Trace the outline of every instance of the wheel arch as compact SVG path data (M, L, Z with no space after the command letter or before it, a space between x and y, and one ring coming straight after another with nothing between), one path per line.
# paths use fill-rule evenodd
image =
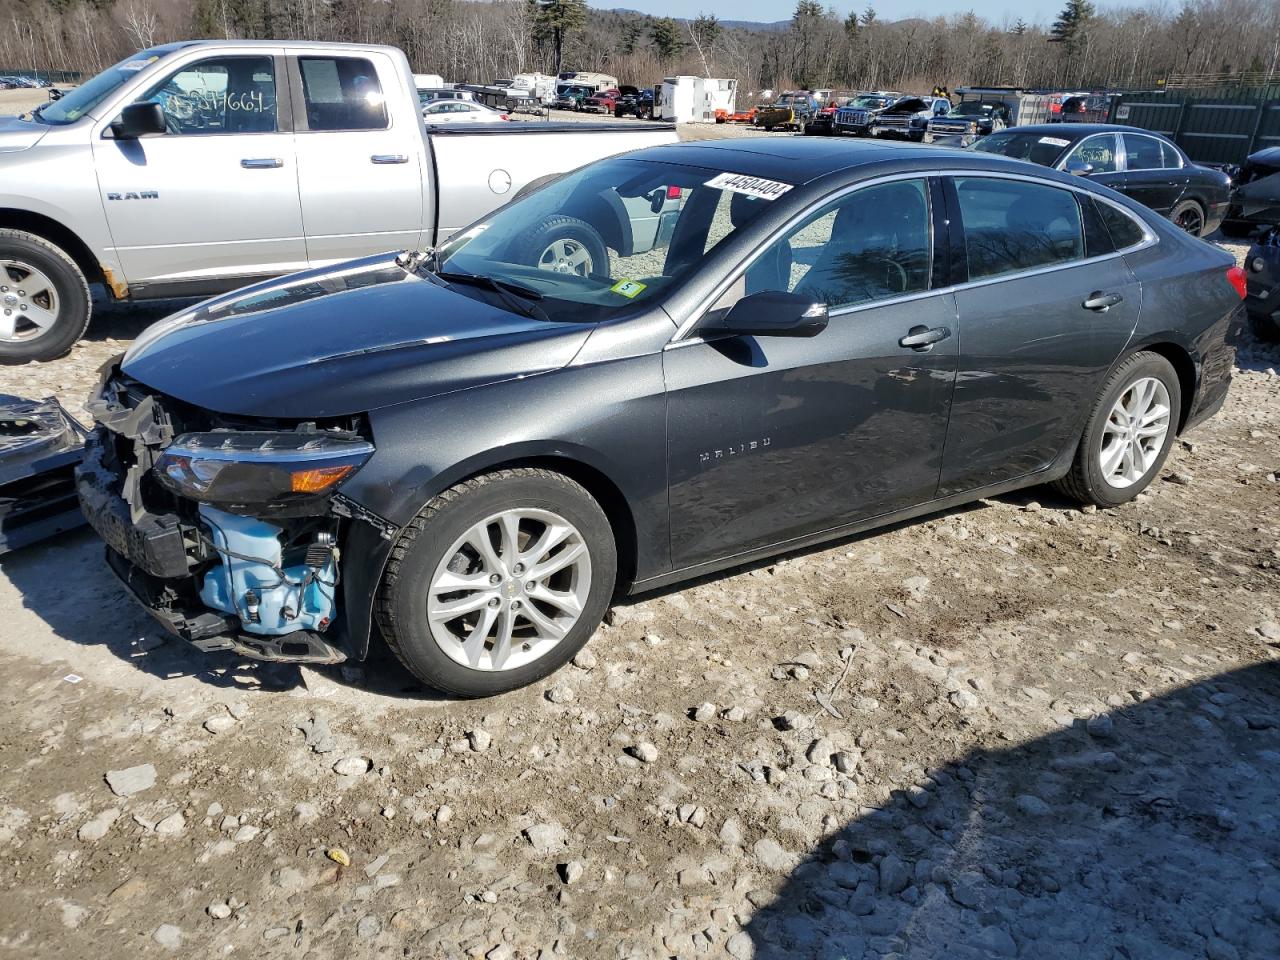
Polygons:
M1181 396L1177 433L1181 433L1194 407L1194 402L1199 382L1199 366L1187 344L1180 342L1171 332L1161 335L1155 335L1139 343L1131 345L1130 349L1117 360L1117 364L1138 352L1151 352L1163 357L1172 365L1178 377Z
M18 208L0 207L0 229L18 230L36 235L62 249L77 265L89 283L105 283L115 296L122 297L114 278L109 282L103 266L93 254L89 246L72 230L57 220L46 215ZM122 293L127 297L127 287Z

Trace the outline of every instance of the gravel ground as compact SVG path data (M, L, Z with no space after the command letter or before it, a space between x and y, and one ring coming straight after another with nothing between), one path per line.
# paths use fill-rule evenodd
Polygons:
M488 957L1049 958L1262 960L1280 956L1280 836L1273 804L1280 789L1280 353L1247 343L1225 409L1178 445L1162 478L1137 500L1114 511L1084 512L1039 489L1004 497L619 605L575 663L542 685L483 702L454 702L414 686L381 653L362 670L285 668L196 653L159 633L106 573L95 538L81 532L0 559L0 956L90 958L177 955ZM58 396L77 411L98 365L174 304L102 308L90 336L64 361L0 370L0 392Z

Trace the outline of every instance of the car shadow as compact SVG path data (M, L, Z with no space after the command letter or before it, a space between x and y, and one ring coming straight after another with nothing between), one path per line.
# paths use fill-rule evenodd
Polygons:
M923 792L900 793L840 827L801 859L775 891L748 894L756 908L733 955L768 960L891 957L907 960L977 960L1017 956L1048 960L1187 960L1204 957L1255 960L1280 956L1280 824L1275 807L1280 781L1280 663L1270 662L1232 671L1121 708L1008 749L980 748L928 773ZM865 757L853 779L877 774Z

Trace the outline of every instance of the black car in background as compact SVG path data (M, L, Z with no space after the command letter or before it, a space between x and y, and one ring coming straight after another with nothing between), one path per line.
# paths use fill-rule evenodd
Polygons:
M1273 226L1258 236L1251 247L1245 260L1245 271L1247 288L1246 307L1253 332L1261 339L1271 341L1280 341L1280 226Z
M1028 161L1098 181L1165 216L1194 236L1206 236L1218 228L1227 212L1232 182L1225 172L1195 164L1182 150L1165 137L1143 129L1107 124L1049 124L1021 126L995 133L975 143L970 149Z
M652 117L654 97L652 89L639 89L635 87L620 86L621 96L616 100L613 113L615 117L634 116L640 119L648 119Z
M1258 228L1280 224L1280 147L1270 147L1251 154L1242 166L1232 172L1233 186L1230 205L1222 228L1224 233L1231 236L1246 236Z

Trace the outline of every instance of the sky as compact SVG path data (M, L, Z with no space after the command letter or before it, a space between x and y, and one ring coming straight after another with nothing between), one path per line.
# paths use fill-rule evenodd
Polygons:
M972 10L980 16L999 24L1007 17L1012 21L1020 16L1029 23L1038 22L1048 26L1065 5L1065 0L933 0L927 3L920 0L873 0L872 4L881 20L898 20L915 16L928 17L962 13ZM591 6L603 9L632 9L653 15L692 18L702 13L711 13L723 20L747 20L769 22L790 18L794 3L789 0L613 0L588 0ZM867 4L864 0L844 0L832 4L842 15L853 9L864 10Z

